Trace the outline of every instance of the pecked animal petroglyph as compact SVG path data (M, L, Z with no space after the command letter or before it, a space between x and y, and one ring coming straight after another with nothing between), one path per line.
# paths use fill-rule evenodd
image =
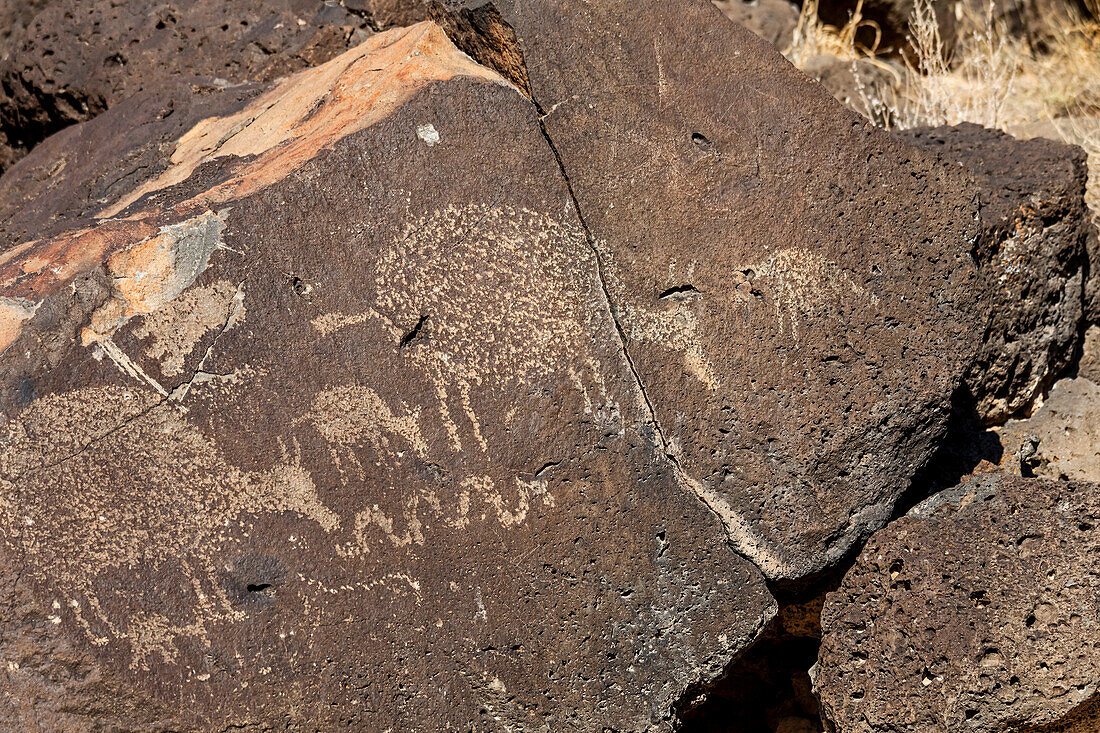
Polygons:
M592 340L586 324L591 318L580 306L593 294L593 283L581 275L595 266L580 228L563 226L559 219L531 211L473 205L461 208L450 207L406 223L390 247L383 252L376 268L376 298L371 309L357 314L331 313L312 320L314 328L323 336L348 328L375 328L387 332L396 344L414 334L402 347L402 355L422 369L434 385L440 419L444 422L454 451L459 453L470 440L484 453L489 447L469 400L472 388L499 393L570 372L590 403L589 390L604 397L595 409L608 416L619 414L618 406L607 401L603 375L597 359L582 357ZM403 331L396 323L411 324Z
M837 264L811 251L793 247L784 250L762 262L738 269L753 273L755 278L763 278L766 284L753 282L756 287L762 286L770 288L776 319L781 329L789 332L793 340L798 341L800 324L809 316L839 319L843 309L852 307L852 301L865 303L864 307L877 305L878 297L858 284Z
M698 333L699 325L697 313L691 306L695 299L673 298L665 308L643 304L628 296L628 292L617 274L615 256L605 243L596 242L601 257L606 264L603 277L612 300L621 312L620 322L630 339L662 346L681 353L684 371L691 375L709 390L717 390L720 383ZM693 264L687 267L688 278L694 269ZM670 277L676 269L670 265Z
M114 363L129 386L87 388L37 400L11 424L0 459L5 476L0 487L1 518L17 540L8 545L35 563L35 579L70 601L57 621L76 624L94 645L125 645L135 669L178 662L182 644L208 646L212 624L240 622L244 617L220 583L219 557L234 546L254 515L290 512L319 526L334 556L349 562L350 588L371 589L381 582L355 563L384 545L407 552L432 544L435 524L460 532L486 520L512 530L523 527L533 504L551 510L556 503L545 478L471 469L446 486L406 484L387 487L383 493L403 495L397 511L372 504L342 516L324 503L297 446L266 471L240 471L222 457L217 440L188 422L188 407L197 399L219 399L207 390L204 363L221 352L215 338L182 388L170 393L140 365L153 364L164 377L184 377L184 364L204 337L250 327L243 287L223 278L194 286L221 245L225 217L202 217L145 241L145 257L126 249L108 260L114 284L110 299L93 313L84 333L87 358ZM579 307L592 283L577 279L580 234L534 212L473 207L447 210L411 223L379 262L376 308L358 316L315 316L311 325L323 337L347 328L375 328L395 342L401 334L394 324L422 311L432 314L424 342L403 346L402 355L434 385L436 417L451 437L448 454L463 449L450 407L469 420L463 427L485 453L491 447L479 432L470 392L498 393L565 375L584 396L588 409L620 418L596 358L586 355L585 312ZM323 438L346 487L364 479L363 461L398 462L404 453L446 464L449 455L434 455L422 431L428 405L389 404L367 385L341 385L320 390L280 444L298 446L296 433L313 430ZM125 569L136 574L179 574L190 612L185 618L127 610L133 599L123 591L104 590L104 582ZM125 329L147 346L130 357L111 338ZM237 370L262 388L265 372L243 364ZM303 576L303 609L319 580ZM464 270L462 262L490 261L487 269ZM512 298L500 283L507 280L522 297ZM50 512L55 501L67 507L66 513Z
M798 342L800 324L809 316L839 320L842 308L850 308L853 297L871 307L877 304L879 298L858 284L838 265L810 251L792 247L757 263L732 268L727 285L736 298L730 315L748 314L764 291L771 302L776 332L789 334L794 341ZM621 321L630 339L645 343L656 344L681 353L684 370L712 392L719 389L721 382L701 338L700 314L694 304L706 297L693 288L682 296L661 298L667 302L649 305L629 296L618 276L614 254L601 244L601 255L607 264L605 279L622 315ZM690 282L697 265L692 261L679 276L674 261L669 268L668 280Z
M256 514L289 512L313 523L327 535L334 557L353 558L369 553L378 541L400 548L425 545L428 525L440 521L452 529L463 530L473 521L493 520L505 529L523 525L532 500L550 508L555 504L544 479L513 478L511 488L481 474L460 480L456 497L444 500L435 489L406 487L402 513L391 517L375 504L344 520L320 499L312 476L303 468L301 452L288 453L268 471L244 472L227 463L214 442L188 423L183 406L161 401L150 391L99 387L42 399L8 427L0 457L0 519L6 546L26 557L34 580L43 584L65 605L66 614L95 645L128 644L135 666L147 669L151 658L170 664L177 658L180 639L206 645L210 624L244 619L219 581L219 558L240 541L239 533ZM122 571L144 577L179 574L185 581L190 616L184 620L129 609L135 598L107 581ZM337 443L371 442L381 457L386 452L382 437L365 413L333 415L333 400L361 400L371 392L362 388L319 394L312 426ZM388 427L423 448L413 421L390 418L375 396L374 408ZM357 588L378 585L352 566L346 569Z
M179 635L204 635L208 622L240 618L216 580L216 555L229 541L226 532L248 514L291 511L331 533L339 528L342 520L319 500L311 477L302 469L299 456L289 455L266 472L243 472L226 463L215 444L186 421L181 408L160 400L147 390L101 387L41 399L7 427L0 459L0 512L5 546L25 556L29 575L71 606L77 621L97 645L116 642L135 644L134 664L142 664L151 644L170 662L172 641ZM192 618L185 623L132 614L123 588L105 590L98 580L124 571L139 574L164 572L165 565L182 574L193 588ZM110 454L110 462L97 459Z

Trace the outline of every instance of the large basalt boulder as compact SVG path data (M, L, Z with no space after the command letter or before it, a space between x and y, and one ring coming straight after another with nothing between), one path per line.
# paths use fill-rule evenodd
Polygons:
M710 2L528 0L519 2L437 4L436 12L463 50L510 76L539 106L543 130L557 152L591 242L599 250L602 278L630 359L655 415L663 448L698 494L724 519L735 547L774 579L801 579L834 563L888 518L895 503L942 434L951 395L977 350L988 315L970 251L978 235L976 192L966 174L872 126L785 61L773 47L740 26L723 22Z
M954 127L922 128L898 133L916 145L963 165L980 187L982 234L974 250L990 295L991 322L965 382L980 418L988 423L1002 422L1015 413L1028 410L1072 361L1080 344L1085 307L1085 284L1090 271L1100 270L1100 261L1088 262L1086 243L1093 230L1085 200L1087 169L1085 152L1078 147L1039 138L1022 142L1004 133L968 123Z
M110 106L174 74L196 75L224 82L264 81L323 62L361 42L375 29L424 19L424 4L415 0L353 0L344 4L306 0L266 0L262 3L245 0L192 0L168 4L159 0L63 0L44 5L22 30L14 29L0 64L0 170L4 170L51 133L76 122L86 120ZM26 21L29 14L25 8L17 17Z
M436 25L424 24L382 34L325 64L275 83L199 93L171 85L157 103L151 91L47 140L0 180L5 245L0 261L0 431L1 719L18 730L446 730L640 730L668 728L684 691L709 683L755 638L776 610L760 571L730 549L722 522L697 499L667 455L613 320L596 259L530 100L508 81L457 51Z
M816 669L816 684L823 716L838 733L901 731L1087 731L1100 684L1100 580L1094 568L1100 541L1100 485L1082 482L1057 482L998 475L973 480L934 496L872 537L836 592L829 594L821 617L824 636Z

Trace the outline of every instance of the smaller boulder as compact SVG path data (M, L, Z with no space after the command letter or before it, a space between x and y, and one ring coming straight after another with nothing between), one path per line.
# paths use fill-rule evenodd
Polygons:
M1068 724L1092 707L1100 679L1100 578L1094 568L1100 542L1100 485L1083 482L1057 482L998 474L980 478L933 496L873 536L837 591L828 595L822 614L823 640L814 674L823 717L839 733L964 730L974 733L1017 730L1022 722L1036 726Z
M1083 377L1095 383L1100 384L1100 326L1090 325L1084 335L1081 357L1077 365L1078 376Z
M1027 457L1021 468L1034 475L1054 479L1100 481L1100 385L1089 379L1080 377L1057 381L1044 404L1025 420L1011 421L1001 430L1001 440L1007 452Z
M766 40L780 50L786 49L791 44L794 30L798 23L799 13L798 6L785 0L714 0L714 5L718 7L728 19L744 26Z
M1088 111L1091 106L1096 107L1091 115L1063 116L1052 119L1008 126L1007 131L1019 139L1030 139L1038 137L1080 146L1088 150L1095 150L1100 139L1100 97L1093 99L1087 91L1076 99L1076 112ZM1086 284L1086 318L1091 323L1100 323L1100 279L1094 276L1100 269L1100 240L1095 229L1095 224L1100 216L1100 171L1092 173L1092 180L1086 193L1086 201L1090 207L1094 226L1087 243L1091 275ZM1094 159L1091 164L1094 168L1099 163Z

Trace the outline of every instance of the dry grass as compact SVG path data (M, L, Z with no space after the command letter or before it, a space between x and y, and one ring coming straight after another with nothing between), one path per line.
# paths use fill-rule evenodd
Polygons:
M1022 75L1023 95L1009 107L1012 113L1008 126L1010 132L1013 124L1043 120L1058 131L1064 141L1081 146L1088 156L1089 178L1086 199L1098 228L1100 228L1100 22L1081 22L1060 37L1052 53L1027 59Z
M818 0L804 0L791 44L781 52L797 67L804 69L811 60L818 56L831 56L852 63L852 76L863 108L857 110L869 118L888 127L892 111L898 104L893 86L871 89L865 87L856 64L871 64L888 71L892 78L900 82L899 70L876 56L882 36L881 28L873 21L862 17L863 0L859 0L847 22L841 28L823 23L818 16ZM856 39L864 29L870 29L873 39L868 47Z
M1100 223L1100 126L1083 122L1100 114L1100 25L1094 20L1066 17L1062 22L1064 27L1050 38L1040 52L1021 39L1011 37L993 17L993 4L982 19L964 18L963 34L951 59L946 61L930 27L936 27L929 0L919 0L911 22L912 35L921 68L910 69L904 101L896 119L899 126L954 124L965 121L1010 131L1034 123L1046 123L1068 142L1082 146L1088 155L1089 177L1087 200L1094 219Z
M802 6L798 22L794 30L791 45L782 52L795 66L802 68L808 60L817 55L829 55L846 60L854 60L874 57L881 37L881 30L875 22L861 18L863 0L858 0L856 7L847 23L840 28L822 23L818 16L818 0L806 0ZM857 43L856 36L862 28L868 28L873 31L876 39L870 47Z
M972 122L1011 132L1046 122L1048 135L1055 131L1066 141L1083 147L1088 155L1090 174L1088 199L1094 218L1100 219L1100 19L1100 0L1088 0L1092 18L1064 17L1039 49L1010 33L995 16L992 0L984 12L965 14L959 20L958 36L952 49L946 49L929 0L917 0L910 22L910 39L917 61L908 64L901 88L860 90L865 109L860 110L879 125L902 128Z
M950 53L945 48L930 0L917 0L910 24L910 39L916 55L916 63L910 63L902 104L896 117L898 126L957 124L964 121L974 122L989 127L1004 127L1010 108L1018 99L1017 81L1023 56L1022 41L1009 37L993 19L994 6L991 2L983 19L960 24L965 28Z
M1085 0L1093 17L1048 19L1054 28L1039 49L1020 36L1013 36L995 14L994 0L986 8L973 9L958 18L956 38L950 49L942 38L930 0L916 0L909 35L915 58L902 64L876 58L877 40L868 47L856 41L861 29L872 28L876 40L882 36L876 24L862 17L862 0L847 23L839 28L822 23L817 14L817 0L805 0L791 45L783 52L796 66L803 67L815 56L825 54L852 62L858 98L850 103L877 124L891 129L972 122L1012 132L1033 123L1046 123L1068 142L1082 146L1090 157L1089 203L1095 216L1100 217L1100 0ZM897 85L865 87L855 67L869 62L891 70Z
M1092 18L1096 19L1100 19L1100 0L1085 0L1085 4Z
M1027 122L1076 114L1074 107L1091 92L1096 108L1088 114L1100 115L1100 21L1066 16L1041 50L1034 49L1025 39L1012 36L997 18L993 0L982 10L973 9L959 17L957 38L949 50L941 37L931 0L916 0L909 36L916 60L908 64L898 90L867 89L868 102L891 110L890 123L899 127L951 124L967 121L1000 128ZM805 0L791 45L783 52L799 68L818 55L829 55L844 60L874 63L889 68L899 77L899 64L887 64L875 56L881 33L875 23L862 17L860 0L848 22L840 28L821 23L817 13L817 0ZM873 31L875 40L869 47L856 40L861 30L869 28ZM1087 0L1097 6L1095 18L1100 18L1100 0Z
M910 25L912 42L918 60L915 68L911 68L898 117L899 126L951 124L967 121L1003 129L1015 124L1063 116L1086 89L1100 82L1100 26L1094 21L1065 17L1061 30L1051 36L1041 51L1035 49L1023 38L1011 36L995 17L992 1L984 13L971 13L961 17L959 37L950 54L945 53L929 0L918 0Z

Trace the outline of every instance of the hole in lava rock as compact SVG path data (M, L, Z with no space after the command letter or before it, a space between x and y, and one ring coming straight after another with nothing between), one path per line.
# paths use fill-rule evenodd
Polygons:
M896 580L904 568L904 564L902 560L899 559L892 562L889 571L891 580Z
M297 275L289 275L287 281L293 291L300 297L308 296L312 290L312 286Z
M696 132L691 135L691 141L703 151L709 151L712 147L711 141L703 135L697 132Z
M418 321L411 330L406 333L402 338L399 345L402 349L407 346L418 337L421 332L423 327L428 319L426 315L420 317Z
M816 660L819 642L817 638L792 635L777 623L735 663L725 676L708 690L694 693L687 709L680 711L681 733L775 733L779 731L804 731L808 733L818 733L822 731L816 698L812 692L808 670Z
M672 287L662 291L658 297L659 300L686 300L701 296L700 291L691 284L685 284L678 286Z
M286 579L286 571L281 560L274 555L246 554L237 557L227 564L223 578L223 582L229 596L237 603L259 609L274 603L277 587Z

